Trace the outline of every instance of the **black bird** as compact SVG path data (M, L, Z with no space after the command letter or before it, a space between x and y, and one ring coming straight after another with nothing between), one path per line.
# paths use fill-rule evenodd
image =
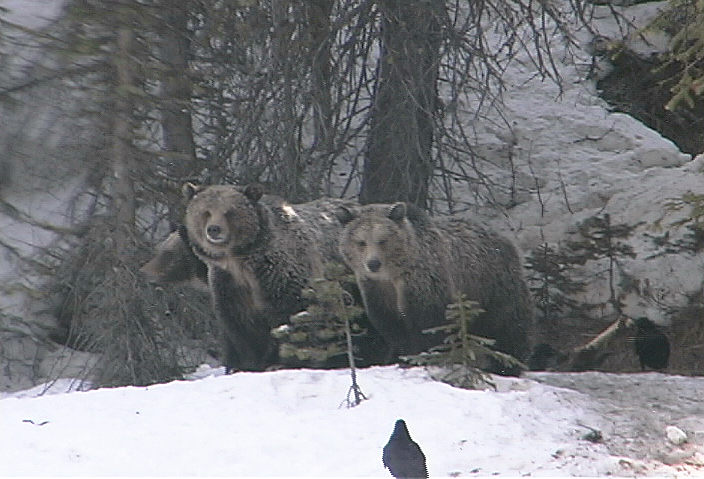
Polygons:
M635 350L639 358L642 370L646 370L646 366L655 369L663 369L667 367L670 353L670 347L669 340L656 324L644 316L635 320L637 331L635 340Z
M394 430L387 444L384 446L382 458L384 465L395 478L427 478L428 474L425 457L419 445L412 440L409 434L405 421L400 419L395 422Z

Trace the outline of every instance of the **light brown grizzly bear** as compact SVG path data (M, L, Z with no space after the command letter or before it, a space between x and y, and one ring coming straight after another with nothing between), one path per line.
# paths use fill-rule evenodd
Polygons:
M176 230L169 234L156 248L155 256L140 268L140 272L144 275L149 282L162 285L177 284L186 284L200 291L209 292L208 281L208 266L194 254L189 243L184 225L179 225Z
M161 242L157 245L155 255L150 261L143 265L140 271L150 283L161 285L187 285L199 291L209 292L208 279L208 269L207 264L200 260L192 250L185 226L179 223L174 230ZM281 197L270 195L263 195L260 201L265 201L272 204L278 204L284 201Z
M340 237L340 251L345 261L354 272L369 320L394 350L400 354L415 354L440 342L441 338L420 333L425 329L446 324L445 309L457 293L464 293L469 299L478 301L485 312L475 319L471 328L473 334L495 339L495 348L521 360L525 359L530 351L529 334L532 328L534 312L530 294L523 277L517 251L509 241L468 220L455 217L431 218L426 212L405 203L367 205L355 208L340 207L338 218L345 227Z
M338 260L342 262L337 246L337 238L342 228L334 213L341 207L352 207L356 204L350 200L322 199L307 203L291 205L276 197L263 196L261 188L253 184L245 187L227 186L199 187L189 183L184 186L184 194L188 202L185 220L187 236L193 251L208 267L208 279L216 315L222 321L225 331L225 365L227 370L261 370L274 362L277 351L275 342L270 333L271 329L287 322L290 316L305 309L309 302L301 296L309 280L322 275L325 262Z

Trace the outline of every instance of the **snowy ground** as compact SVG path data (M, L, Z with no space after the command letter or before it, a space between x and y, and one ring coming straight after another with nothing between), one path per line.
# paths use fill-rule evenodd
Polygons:
M68 382L54 384L54 391L36 398L45 388L5 395L0 402L0 462L2 475L139 476L389 476L381 464L381 452L398 417L406 419L412 437L424 450L431 476L565 476L704 475L704 411L704 379L648 374L639 375L577 374L535 374L540 381L563 381L563 389L527 379L499 379L497 391L468 391L430 380L423 369L402 369L390 366L359 370L359 384L369 399L354 408L341 407L350 383L348 371L288 370L222 376L221 370L207 369L191 380L140 388L132 387L52 394L67 387ZM611 454L614 442L638 434L652 435L664 451L680 450L679 464L667 466L654 458L635 459ZM702 429L687 432L690 441L678 447L667 443L664 431L644 431L632 419L658 416L662 420L680 421L693 413ZM638 384L655 397L663 397L663 390L672 392L664 409L649 403L648 396L635 388L629 404L617 405L617 398ZM604 440L597 444L584 439L592 427L603 432Z

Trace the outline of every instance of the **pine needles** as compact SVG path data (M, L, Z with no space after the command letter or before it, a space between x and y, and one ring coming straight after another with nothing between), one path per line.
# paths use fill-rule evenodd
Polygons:
M481 369L500 370L526 370L525 365L509 355L490 348L496 341L471 334L470 330L472 321L483 312L476 301L468 300L465 295L457 295L454 303L447 305L446 316L449 324L425 330L426 334L446 334L443 344L433 347L429 351L411 356L404 356L402 359L413 365L427 366L435 378L458 387L469 389L483 388L487 386L495 387L489 375Z

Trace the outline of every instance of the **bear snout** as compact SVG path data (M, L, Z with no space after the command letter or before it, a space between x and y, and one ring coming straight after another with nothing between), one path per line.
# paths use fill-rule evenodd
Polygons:
M378 258L373 258L367 261L367 267L369 271L375 273L379 271L381 267L382 263L381 262Z
M215 224L211 224L206 226L206 236L208 240L212 243L219 244L223 243L227 241L227 236L225 230L219 225Z

